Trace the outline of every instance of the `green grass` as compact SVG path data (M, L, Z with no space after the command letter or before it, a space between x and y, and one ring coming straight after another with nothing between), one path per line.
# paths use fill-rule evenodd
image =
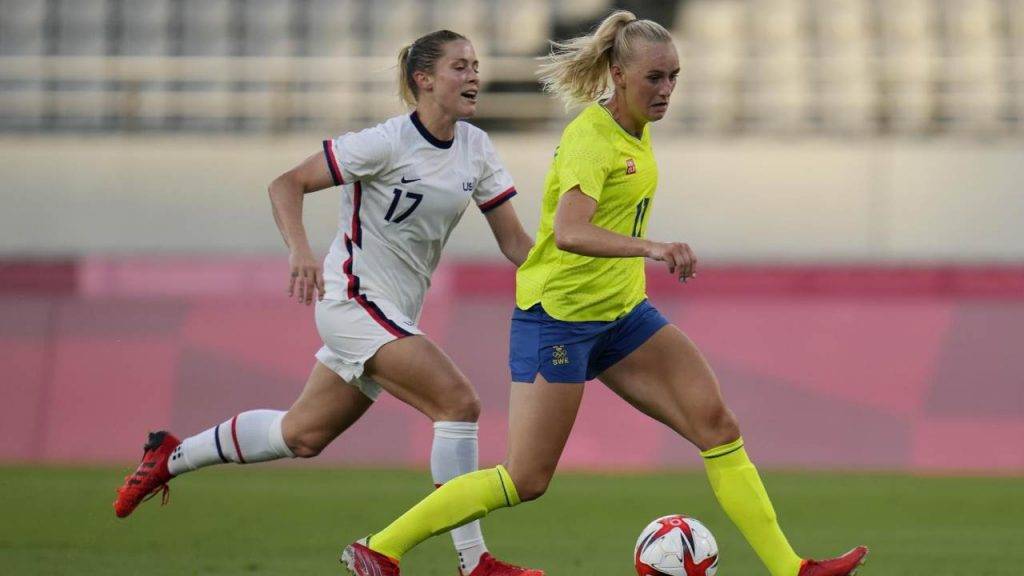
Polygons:
M342 574L336 559L342 545L384 525L431 489L426 472L224 467L192 474L174 482L171 503L163 508L156 499L145 504L128 520L115 520L111 506L114 490L127 470L0 467L0 574L31 575ZM884 576L1024 575L1024 480L1017 478L948 478L889 475L769 473L764 477L791 542L804 554L822 556L842 552L860 542L872 546L872 556L863 574ZM717 535L722 555L721 576L765 575L756 558L717 506L702 474L588 475L559 474L548 494L540 501L497 512L483 521L490 549L512 561L546 569L549 575L630 576L632 544L643 526L657 516L680 511L702 519ZM432 539L405 557L402 574L455 576L455 567L448 536Z

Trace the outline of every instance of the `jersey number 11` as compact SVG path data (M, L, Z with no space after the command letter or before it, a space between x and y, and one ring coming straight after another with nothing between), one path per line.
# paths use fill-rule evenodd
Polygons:
M650 198L644 198L636 205L636 215L634 221L632 232L632 237L640 237L646 212L650 202Z

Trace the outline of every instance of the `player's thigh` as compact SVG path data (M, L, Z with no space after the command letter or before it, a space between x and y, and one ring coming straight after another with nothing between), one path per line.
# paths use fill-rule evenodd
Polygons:
M571 431L581 402L585 385L581 383L550 383L538 374L533 383L515 382L511 384L507 467L521 499L530 500L540 496L546 490Z
M319 362L315 362L314 366L301 394L283 418L282 423L282 432L286 441L298 456L314 455L359 419L372 404L372 401L356 388L347 384L340 376Z
M423 335L413 335L394 340L382 346L366 364L366 374L392 395L415 408L433 420L476 421L479 416L479 399L470 382L443 350Z
M639 347L600 374L599 379L612 390L642 412L665 424L704 450L734 439L729 436L738 436L738 429L732 414L725 405L718 382L711 368L694 343L674 325L669 324L663 327Z

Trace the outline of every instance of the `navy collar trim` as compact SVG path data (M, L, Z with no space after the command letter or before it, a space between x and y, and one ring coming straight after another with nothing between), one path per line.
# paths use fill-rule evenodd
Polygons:
M442 149L449 149L454 142L454 138L450 140L441 140L432 135L421 122L419 118L418 114L415 110L410 116L411 121L422 137L435 147Z

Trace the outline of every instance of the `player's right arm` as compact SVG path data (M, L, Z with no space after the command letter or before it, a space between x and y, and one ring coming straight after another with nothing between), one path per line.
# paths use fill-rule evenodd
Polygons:
M553 229L556 246L561 250L592 257L643 257L665 262L670 273L684 281L695 275L697 260L693 252L687 244L674 242L658 242L617 233L593 224L592 219L598 207L598 201L583 192L578 185L561 195L554 218Z
M594 224L593 219L605 188L605 184L617 157L614 147L595 124L580 121L578 117L563 133L552 168L560 189L558 201L553 219L553 233L556 247L564 251L591 257L614 258L643 257L665 262L670 272L681 280L692 277L697 259L685 243L662 243L618 233Z
M321 262L314 256L302 221L303 199L305 194L334 186L334 181L325 156L322 152L311 155L298 165L273 180L268 189L275 222L290 252L289 257L290 272L288 290L288 296L297 296L297 300L308 305L313 302L314 292L320 300L324 295L324 283Z

